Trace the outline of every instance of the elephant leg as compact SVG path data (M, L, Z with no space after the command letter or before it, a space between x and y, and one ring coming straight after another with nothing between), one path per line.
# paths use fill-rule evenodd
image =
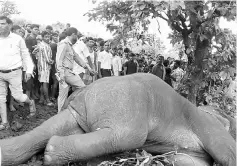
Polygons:
M143 133L138 132L138 135L127 134L120 132L121 133L116 132L109 128L105 128L90 133L79 135L77 134L63 137L55 136L50 139L47 145L45 152L44 165L62 165L74 161L78 161L87 160L92 158L97 157L111 153L124 151L125 150L135 149L141 147L144 143L147 136Z
M52 136L57 135L63 136L78 133L83 134L83 130L79 127L75 119L69 110L66 109L60 113L52 117L36 128L29 132L20 136L15 137L8 139L0 140L0 144L2 156L2 161L0 165L6 166L11 165L18 165L25 162L38 152L44 149L45 148L48 141Z

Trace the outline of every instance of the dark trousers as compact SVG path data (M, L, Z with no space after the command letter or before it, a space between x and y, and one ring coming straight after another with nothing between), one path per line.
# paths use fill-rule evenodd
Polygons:
M102 77L107 77L111 76L111 70L109 69L101 69L101 73Z

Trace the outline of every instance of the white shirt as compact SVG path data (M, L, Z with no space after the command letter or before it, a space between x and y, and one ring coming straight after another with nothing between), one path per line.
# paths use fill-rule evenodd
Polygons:
M118 56L114 56L112 60L113 70L114 73L118 73L118 72L122 71L122 61L120 57Z
M80 57L84 62L88 63L87 58L89 55L89 51L86 45L83 41L79 40L78 39L77 43L74 44L73 47L74 50ZM85 73L85 69L77 64L78 63L74 62L73 72L76 74Z
M93 65L94 63L95 55L94 51L90 53L89 51L89 55L91 59Z
M113 58L111 53L104 51L102 52L100 52L98 56L98 61L101 62L101 69L111 69L112 62L112 58Z
M33 72L34 65L31 58L27 47L26 46L24 39L20 36L16 34L12 33L10 33L8 37L2 38L0 38L0 70L7 70L14 69L19 67L23 67L23 63L26 68L26 73L32 74Z

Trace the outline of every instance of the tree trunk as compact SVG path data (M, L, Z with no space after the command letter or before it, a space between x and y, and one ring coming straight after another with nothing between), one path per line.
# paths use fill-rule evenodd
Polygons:
M189 88L188 100L194 104L197 105L196 101L198 89L198 85L197 85L194 83L192 83Z
M191 74L191 82L189 89L188 100L192 102L193 104L197 105L196 100L196 96L197 98L199 88L201 83L203 79L203 69L204 71L203 60L207 57L208 57L209 52L208 50L209 46L209 42L208 39L201 41L198 38L196 44L196 49L194 53L194 60L191 66L192 69L190 70Z

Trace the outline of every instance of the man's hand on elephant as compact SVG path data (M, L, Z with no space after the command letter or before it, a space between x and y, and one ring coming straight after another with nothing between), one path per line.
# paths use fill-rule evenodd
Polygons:
M31 74L27 73L25 75L25 82L26 82L31 78Z
M93 69L90 68L88 69L90 73L92 76L97 75L97 72Z
M98 73L87 64L84 66L84 68L89 70L91 76L92 75L93 76L97 74Z

